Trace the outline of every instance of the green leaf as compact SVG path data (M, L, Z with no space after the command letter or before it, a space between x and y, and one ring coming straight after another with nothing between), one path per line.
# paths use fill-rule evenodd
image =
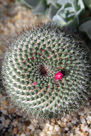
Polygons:
M88 37L91 39L91 20L87 21L84 23L80 25L79 30L83 32L87 33Z
M55 15L53 18L53 22L57 23L59 26L63 26L67 24L66 23L65 20L58 15Z
M83 0L86 6L91 10L91 0Z
M33 10L33 13L36 14L41 15L46 13L47 5L46 6L46 1L45 0L41 0L38 4Z
M46 0L48 5L53 5L51 6L57 7L57 1L59 0Z
M55 7L52 5L50 5L49 10L49 17L52 19L56 14L59 8L60 7Z
M31 7L35 8L38 4L40 1L41 0L21 0L25 2L22 2L30 8L33 8Z
M53 18L53 20L57 20L56 19L60 20L61 23L65 25L67 24L71 24L73 22L74 23L75 21L75 25L78 25L79 23L79 16L81 13L82 11L83 13L84 8L85 10L84 4L82 0L75 0L77 1L73 0L58 0L57 4L61 6L60 7L56 14Z
M33 9L33 13L36 14L41 15L46 13L47 6L46 1L46 0L17 0L17 1L26 6L29 8L32 8Z

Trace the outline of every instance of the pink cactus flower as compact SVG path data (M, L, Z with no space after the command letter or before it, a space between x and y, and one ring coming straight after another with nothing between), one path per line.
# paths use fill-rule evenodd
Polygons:
M38 83L34 82L33 81L32 86L34 86Z
M55 73L54 79L57 80L61 80L63 76L64 75L60 72L56 72L58 73Z

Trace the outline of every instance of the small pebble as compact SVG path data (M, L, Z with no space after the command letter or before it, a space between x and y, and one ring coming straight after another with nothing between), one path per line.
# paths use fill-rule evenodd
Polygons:
M51 132L53 130L53 126L50 126L49 129Z
M88 131L88 127L86 125L82 124L81 126L81 130L84 132Z
M27 136L25 134L21 134L20 136Z
M60 127L57 125L55 125L54 128L55 131L60 131Z
M69 136L73 136L73 132L72 134L71 132Z
M88 132L89 132L89 136L91 136L91 129L89 129Z
M36 130L35 129L33 125L29 125L28 128L29 129L32 131Z
M48 136L43 132L42 132L38 135L41 136Z
M13 130L13 134L17 134L18 130L19 129L15 128Z
M87 116L86 120L88 120L91 124L91 116Z
M85 124L86 122L84 118L82 116L80 119L82 124Z

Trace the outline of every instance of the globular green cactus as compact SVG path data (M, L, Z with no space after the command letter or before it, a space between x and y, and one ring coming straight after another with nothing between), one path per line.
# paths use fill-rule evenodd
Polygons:
M78 35L73 33L66 28L60 28L55 25L50 23L26 32L22 34L11 44L9 48L6 52L2 65L2 74L3 84L5 88L7 93L11 98L11 100L29 114L38 117L45 117L50 118L55 117L59 117L59 116L72 111L78 108L87 101L91 92L90 84L91 85L90 79L91 69L90 57L89 52L84 42L80 39Z

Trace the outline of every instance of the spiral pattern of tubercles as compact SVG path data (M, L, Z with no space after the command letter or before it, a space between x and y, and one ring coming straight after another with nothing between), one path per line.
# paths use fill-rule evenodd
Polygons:
M33 30L27 31L26 33L22 34L18 37L16 41L14 41L9 49L10 50L6 52L2 68L2 71L3 83L5 87L7 92L16 105L18 105L24 110L30 114L34 115L38 117L40 116L53 117L57 117L64 113L66 113L73 110L86 100L87 100L90 93L90 65L91 67L90 62L88 54L88 51L85 46L83 42L76 39L70 34L66 32L65 33L65 29L60 29L55 27L57 26L49 24L38 28L36 28ZM54 77L56 73L61 73L62 77L57 80L56 81Z

